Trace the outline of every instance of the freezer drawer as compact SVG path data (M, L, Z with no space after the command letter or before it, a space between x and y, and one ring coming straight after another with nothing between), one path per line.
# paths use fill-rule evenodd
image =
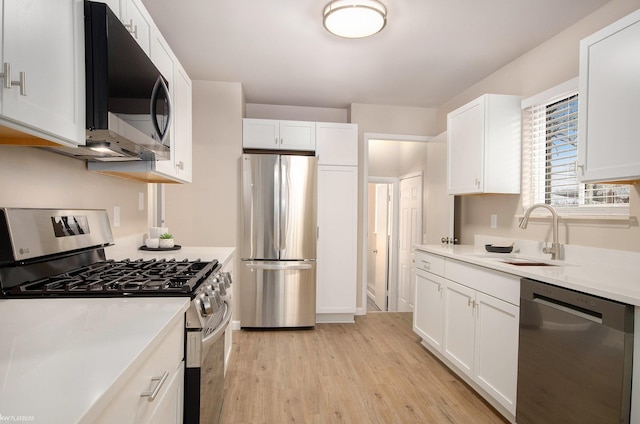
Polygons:
M240 288L240 313L241 327L249 328L311 327L315 325L316 309L316 302L315 261L243 261L241 269Z

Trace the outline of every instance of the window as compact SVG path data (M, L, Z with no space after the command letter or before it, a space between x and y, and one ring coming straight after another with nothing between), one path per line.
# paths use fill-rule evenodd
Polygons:
M583 184L578 181L576 170L578 133L578 98L577 87L566 92L566 84L523 102L523 204L524 208L536 203L544 203L554 206L564 214L628 214L629 186L608 184ZM565 89L562 94L549 96L550 92ZM571 80L570 85L575 85Z

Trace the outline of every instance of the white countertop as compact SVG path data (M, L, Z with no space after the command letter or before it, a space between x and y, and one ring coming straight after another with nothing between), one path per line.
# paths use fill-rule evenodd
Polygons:
M576 255L565 261L552 261L548 259L517 254L505 254L487 253L483 247L468 245L443 246L439 245L416 245L415 249L519 276L528 278L634 305L640 307L640 259L640 254L632 252L592 249L593 253L586 251L581 251L583 261L578 259ZM553 264L556 266L516 266L501 262L510 256L530 258Z
M52 424L62 424L91 422L97 413L118 393L129 374L135 370L162 339L163 331L182 318L189 304L189 298L142 298L6 299L0 301L0 419L24 417L21 421Z

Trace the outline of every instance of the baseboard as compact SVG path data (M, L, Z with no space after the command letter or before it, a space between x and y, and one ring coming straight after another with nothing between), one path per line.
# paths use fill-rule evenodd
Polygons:
M316 314L316 323L355 323L354 314L352 313L335 313L331 314Z

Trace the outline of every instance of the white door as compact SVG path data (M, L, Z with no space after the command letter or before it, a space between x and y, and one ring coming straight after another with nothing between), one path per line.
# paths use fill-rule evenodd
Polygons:
M388 218L389 192L387 184L376 184L375 209L375 217L374 221L376 242L375 247L375 305L382 311L387 311L387 301L388 259Z
M376 287L375 283L376 275L376 257L377 253L376 244L376 193L377 184L373 183L368 183L368 210L367 249L367 295L373 295L374 300Z
M414 251L413 246L422 241L422 174L400 179L400 206L399 257L398 312L405 312L413 311L414 298L415 268L413 267Z

